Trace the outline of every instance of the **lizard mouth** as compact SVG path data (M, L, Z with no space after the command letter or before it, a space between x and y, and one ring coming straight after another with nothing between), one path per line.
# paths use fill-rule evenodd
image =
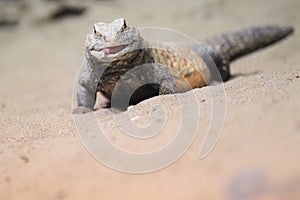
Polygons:
M106 47L102 49L102 50L105 55L115 54L123 50L126 46L127 45L118 45L120 46Z

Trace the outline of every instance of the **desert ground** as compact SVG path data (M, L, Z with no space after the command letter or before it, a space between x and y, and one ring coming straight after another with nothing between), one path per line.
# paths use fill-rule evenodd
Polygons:
M300 55L300 20L299 16L300 0L264 0L242 1L237 0L169 1L110 0L102 1L56 1L32 0L30 1L1 1L0 48L0 200L29 199L186 199L235 200L300 199ZM188 104L193 101L199 107L200 115L189 122L199 123L195 139L190 147L176 162L155 172L138 174L120 172L100 163L83 144L72 113L73 90L84 56L84 43L86 35L92 31L93 23L100 21L109 22L122 16L132 25L139 27L160 27L173 29L185 34L199 42L206 37L254 25L274 24L291 25L295 28L295 33L284 40L270 47L235 61L231 66L233 78L224 83L225 105L225 116L219 139L210 153L204 159L199 159L199 151L211 120L212 100L210 92L216 85L190 91L183 103ZM116 145L133 152L150 152L167 144L176 134L181 118L181 107L176 100L177 95L167 95L149 99L131 108L126 113L143 125L149 123L149 112L153 105L163 105L167 113L168 120L159 135L149 139L140 141L124 136L109 109L102 109L95 112L98 121L108 138ZM114 158L110 151L104 152L107 157Z

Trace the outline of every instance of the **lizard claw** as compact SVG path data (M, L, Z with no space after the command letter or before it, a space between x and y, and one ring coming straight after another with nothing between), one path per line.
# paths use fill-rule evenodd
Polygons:
M93 112L93 110L89 108L81 106L77 108L72 111L72 114L84 114L89 112Z
M161 86L159 90L159 95L174 94L174 92L170 89L164 86Z

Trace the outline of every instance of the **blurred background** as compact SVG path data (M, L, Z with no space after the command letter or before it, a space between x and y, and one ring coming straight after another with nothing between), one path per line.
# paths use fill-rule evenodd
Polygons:
M300 134L300 85L299 79L300 21L299 14L300 0L184 0L155 0L151 1L131 0L0 0L0 167L0 199L196 199L250 199L300 199ZM254 25L274 24L291 25L295 27L295 33L287 39L274 46L244 58L232 64L232 73L236 77L225 84L227 103L227 114L221 138L213 152L203 160L198 160L197 156L200 140L178 161L170 167L155 173L143 175L132 175L117 172L103 166L91 157L82 146L76 135L76 130L71 113L72 93L77 73L84 58L84 43L86 35L92 31L93 25L96 21L110 22L119 17L125 18L129 24L139 27L157 27L170 28L181 32L199 41L213 35ZM205 91L196 89L196 93L201 99L210 97ZM150 105L162 97L141 104ZM109 116L104 110L100 115ZM164 97L165 101L171 101L170 97ZM203 120L209 120L203 115Z

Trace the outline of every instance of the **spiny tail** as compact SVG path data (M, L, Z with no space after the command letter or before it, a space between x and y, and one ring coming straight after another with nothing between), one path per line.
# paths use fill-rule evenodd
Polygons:
M289 35L293 32L293 28L289 26L284 27L272 25L268 25L270 26L265 26L253 27L237 32L228 33L217 36L210 39L205 42L212 47L217 52L214 52L222 56L226 56L229 60L227 61L232 61L242 56L267 46L276 42L284 38Z

